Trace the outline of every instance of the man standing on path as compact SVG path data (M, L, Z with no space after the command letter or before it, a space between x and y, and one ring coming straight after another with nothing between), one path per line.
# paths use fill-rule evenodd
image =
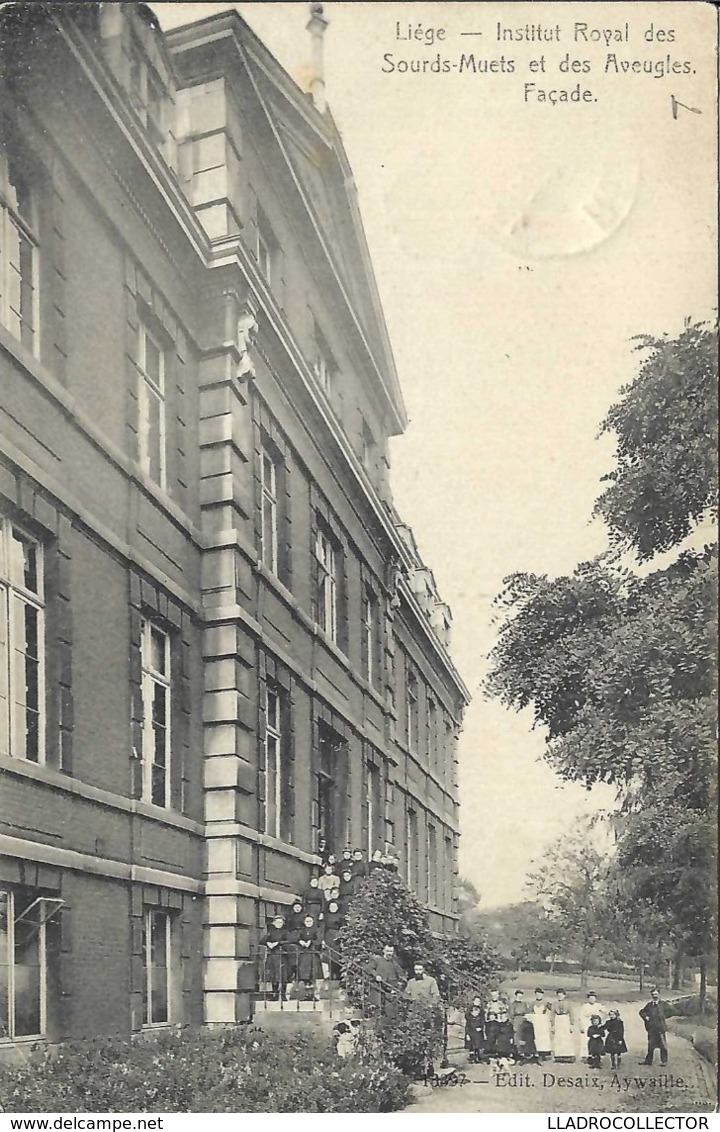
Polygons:
M667 1030L666 1020L672 1013L672 1007L665 1001L661 1000L658 988L654 987L651 992L651 1000L638 1012L646 1027L648 1042L648 1049L646 1059L640 1064L652 1065L655 1048L659 1049L661 1062L664 1067L668 1063Z

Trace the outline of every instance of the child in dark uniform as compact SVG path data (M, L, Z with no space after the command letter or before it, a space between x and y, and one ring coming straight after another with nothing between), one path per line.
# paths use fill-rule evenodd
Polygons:
M322 938L323 950L322 961L323 975L326 980L336 976L339 971L339 944L338 939L343 920L340 908L336 900L330 900L323 915L323 934Z
M469 1051L469 1061L473 1063L480 1063L484 1047L484 1026L485 1018L480 998L476 997L466 1012L465 1017L466 1028L465 1033L465 1044Z
M314 919L312 915L305 915L302 928L298 931L295 942L297 947L296 976L299 983L304 985L309 996L314 993L314 985L319 973L319 960L318 951L319 941Z
M357 848L352 851L352 870L355 877L360 878L364 878L367 874L367 867L362 850Z
M605 1046L605 1031L601 1021L600 1015L595 1014L591 1016L587 1031L588 1054L587 1063L589 1068L601 1068L603 1055Z
M284 916L275 916L260 942L265 947L264 958L264 981L271 984L273 993L281 997L283 992L283 986L287 976L285 951L287 936Z
M317 922L324 908L326 901L323 893L319 886L319 879L317 875L312 875L309 881L309 885L303 896L303 903L307 913L313 915L317 924Z
M299 931L303 925L304 919L306 913L303 907L303 902L300 897L296 897L293 901L290 913L288 917L287 924L288 929L291 933Z
M609 1010L608 1018L603 1028L605 1036L604 1051L610 1055L612 1068L619 1068L621 1064L621 1055L627 1051L624 1035L624 1024L617 1009Z

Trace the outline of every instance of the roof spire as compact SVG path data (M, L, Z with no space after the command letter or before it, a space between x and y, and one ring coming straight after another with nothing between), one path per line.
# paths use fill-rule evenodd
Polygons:
M327 105L325 90L323 39L328 23L323 13L323 4L314 2L310 4L310 19L306 27L311 37L311 74L309 86L314 105L321 115L325 112Z

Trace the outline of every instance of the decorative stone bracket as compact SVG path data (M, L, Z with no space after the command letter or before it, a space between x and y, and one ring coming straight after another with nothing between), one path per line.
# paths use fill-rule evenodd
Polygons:
M234 288L223 291L225 302L225 345L232 348L236 354L235 377L240 384L249 384L256 378L255 369L251 353L259 328L257 318L259 310L259 301L248 286L241 291Z

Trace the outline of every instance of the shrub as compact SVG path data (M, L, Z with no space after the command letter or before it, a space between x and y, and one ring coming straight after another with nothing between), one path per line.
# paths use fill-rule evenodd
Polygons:
M438 959L437 964L446 999L450 1005L465 1006L472 995L479 994L484 997L496 982L498 970L500 966L500 957L491 946L479 939L458 936L447 938L438 943Z
M673 1013L677 1016L688 1016L701 1015L702 1013L713 1014L717 1012L717 1001L709 992L705 998L704 1010L701 1011L701 1005L699 995L694 995L686 996L673 1000Z
M345 923L340 931L339 941L343 959L343 967L347 990L352 1000L357 1001L360 965L367 966L374 956L381 954L384 945L392 944L401 963L408 971L417 959L429 964L435 958L435 945L430 929L426 912L395 871L377 869L361 882L351 901Z
M269 1035L254 1028L239 1027L217 1032L188 1029L140 1037L130 1041L114 1039L67 1044L54 1050L37 1049L22 1067L0 1067L0 1106L8 1112L150 1112L393 1112L406 1105L408 1080L376 1050L365 1050L362 1056L343 1061L337 1057L331 1039L314 1033L289 1036Z
M399 1001L395 1010L391 1015L379 1016L375 1019L373 1027L377 1051L394 1066L408 1077L423 1078L430 1070L430 1066L443 1054L445 1017L442 1008L429 1002L403 999Z
M351 901L346 920L339 937L345 986L350 1002L368 1009L366 972L374 957L380 955L385 944L392 944L401 963L409 974L415 961L423 961L427 971L437 979L444 999L451 1005L464 1006L473 994L485 994L495 979L501 958L484 940L459 936L433 937L426 911L396 872L376 870L362 882Z
M703 1028L695 1031L693 1038L693 1044L695 1049L707 1061L717 1069L718 1061L718 1050L717 1033L709 1028Z

